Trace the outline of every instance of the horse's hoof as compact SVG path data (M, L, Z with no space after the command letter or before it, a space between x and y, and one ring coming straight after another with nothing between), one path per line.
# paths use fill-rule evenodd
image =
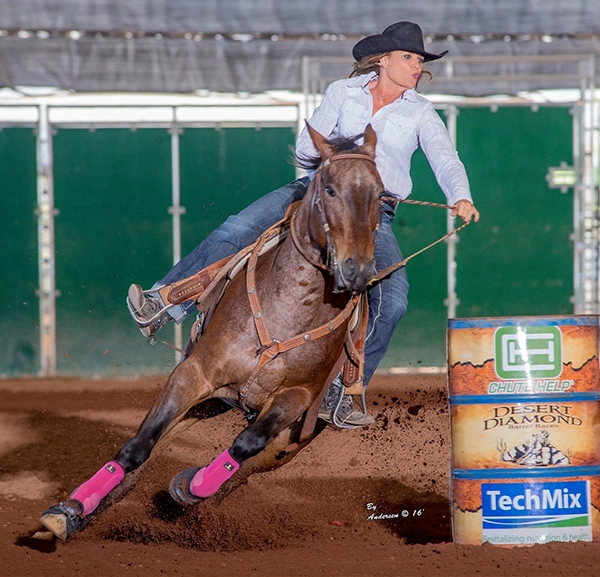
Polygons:
M40 522L58 538L65 541L70 538L73 534L79 531L85 527L87 523L83 514L84 509L83 505L80 501L73 499L61 502L45 511L40 520Z
M194 505L199 503L205 499L193 495L189 488L191 481L200 469L196 467L187 469L177 474L172 480L169 485L169 492L172 498L177 502L184 505Z

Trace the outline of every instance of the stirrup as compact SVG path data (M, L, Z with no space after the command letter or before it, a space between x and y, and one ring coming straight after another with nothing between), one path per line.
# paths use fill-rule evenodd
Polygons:
M362 414L369 420L367 422L359 424L351 423L341 419L338 414L344 398L345 396L345 389L343 388L340 395L328 416L329 416L328 422L336 428L343 429L355 429L364 427L375 423L375 419L368 414L366 406L365 393L364 387L360 395L361 402ZM353 412L359 414L359 411L354 410ZM347 418L353 413L350 413Z
M341 420L338 415L339 410L345 393L342 390L342 394L331 412L331 423L334 427L342 429L353 429L362 428L375 422L374 418L367 414L364 392L361 395L362 413L372 421L361 424L350 423L345 420ZM359 411L352 411L357 413ZM347 418L352 414L351 412Z
M174 304L170 303L164 306L156 312L153 316L146 320L142 320L138 315L139 310L134 307L128 296L127 295L126 301L129 312L139 328L146 328L152 325L156 321L165 313L175 306ZM144 295L151 295L157 291L151 289L149 290L143 290L142 293Z

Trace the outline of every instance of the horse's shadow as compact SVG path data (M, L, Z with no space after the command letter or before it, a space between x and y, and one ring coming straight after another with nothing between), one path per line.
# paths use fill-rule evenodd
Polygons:
M139 523L110 528L111 538L131 542L171 542L183 547L193 547L200 550L227 551L257 548L284 548L293 543L308 542L325 537L337 526L360 539L360 533L366 534L372 530L390 533L402 544L430 544L452 542L449 503L447 497L436 493L423 493L395 479L352 478L274 479L263 475L261 480L253 487L220 504L206 502L196 507L185 507L174 502L167 491L159 491L154 494L147 513L151 521L141 528ZM198 527L210 528L204 536L199 534Z
M174 501L167 490L161 490L153 495L150 514L151 518L155 518L167 523L172 523L184 516L189 515L192 509Z
M380 521L392 533L409 545L416 544L431 544L452 542L452 534L450 508L448 499L440 495L426 495L415 493L414 496L401 501L390 502L382 501L378 507L382 509L399 511L401 516ZM402 516L404 511L407 516Z

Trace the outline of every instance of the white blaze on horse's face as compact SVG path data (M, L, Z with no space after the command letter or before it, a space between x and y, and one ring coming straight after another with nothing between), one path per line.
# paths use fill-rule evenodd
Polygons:
M347 151L335 149L319 134L309 128L313 141L319 152L323 163L315 178L315 186L318 187L315 203L321 215L321 222L325 232L328 263L334 274L335 291L365 291L369 280L376 274L374 253L375 235L381 216L381 196L383 186L375 165L374 156L376 141L376 134L369 125L365 132L365 144L357 149Z

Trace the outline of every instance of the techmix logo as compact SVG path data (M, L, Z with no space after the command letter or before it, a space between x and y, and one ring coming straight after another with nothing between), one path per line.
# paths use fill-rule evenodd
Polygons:
M482 508L484 541L503 543L517 542L524 543L537 543L551 541L563 541L592 540L589 481L561 481L563 482L515 483L482 483Z
M562 335L560 329L555 326L505 326L497 329L495 336L495 371L499 378L507 380L518 379L554 379L562 373Z

